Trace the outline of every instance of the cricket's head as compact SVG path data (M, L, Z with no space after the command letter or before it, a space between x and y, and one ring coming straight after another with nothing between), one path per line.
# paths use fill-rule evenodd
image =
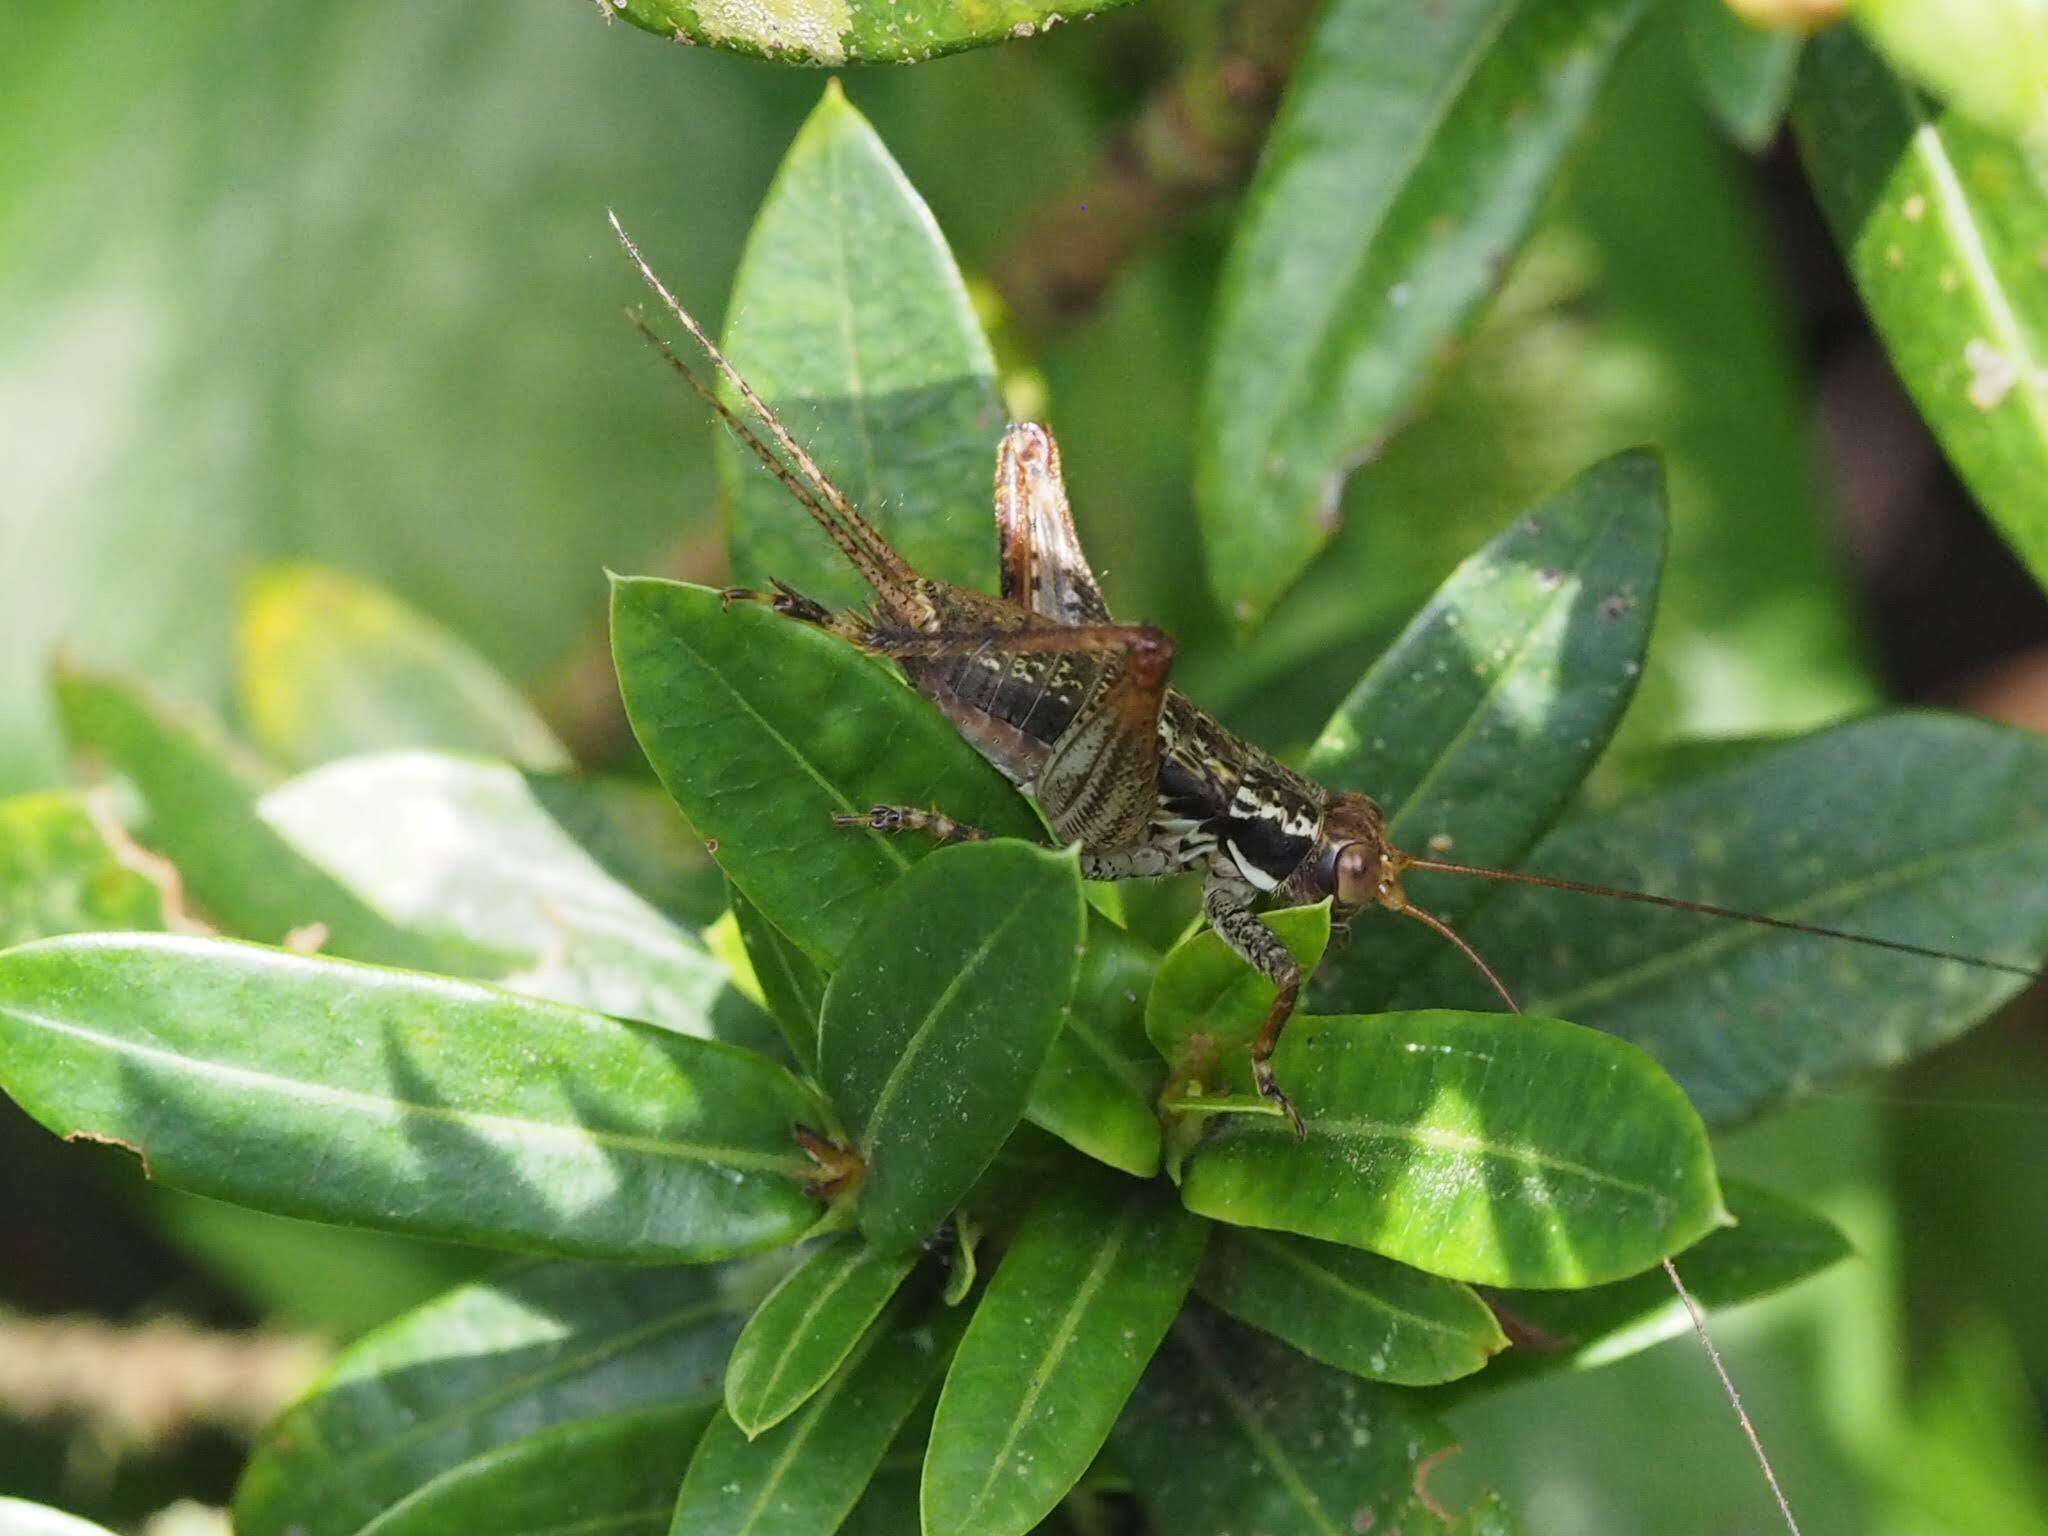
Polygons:
M1373 801L1362 794L1348 792L1337 795L1325 811L1316 850L1306 869L1309 900L1332 896L1340 908L1349 909L1378 905L1399 909L1407 904L1400 888L1400 875L1409 860L1388 841L1384 815Z

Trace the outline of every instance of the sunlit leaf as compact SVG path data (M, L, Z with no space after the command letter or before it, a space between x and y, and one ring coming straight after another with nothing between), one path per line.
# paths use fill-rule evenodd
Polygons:
M0 1536L113 1536L104 1527L47 1506L0 1495Z
M791 64L831 67L863 62L915 62L970 48L1030 37L1033 32L1116 8L1130 0L992 0L967 6L949 1L911 12L882 0L777 0L773 5L686 4L681 0L609 0L621 17L666 39L708 45Z
M58 791L0 799L0 948L38 938L85 931L153 929L164 925L163 898L150 882L120 860L83 796Z
M725 879L675 805L657 783L635 778L528 772L526 776L532 794L563 829L612 876L676 922L695 931L709 926L726 907Z
M2041 151L2048 150L2048 6L2037 0L1873 0L1849 0L1853 18L1901 72L1925 86L1955 110L1991 132Z
M1144 1009L1145 1032L1155 1049L1169 1064L1177 1092L1246 1093L1253 1091L1249 1049L1277 994L1277 988L1232 951L1219 934L1206 924L1176 945L1158 966ZM1314 971L1331 936L1331 908L1327 903L1263 913L1260 920L1286 944L1306 974Z

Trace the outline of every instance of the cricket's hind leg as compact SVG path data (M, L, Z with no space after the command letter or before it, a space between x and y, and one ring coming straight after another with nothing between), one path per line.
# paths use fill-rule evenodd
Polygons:
M1298 1139L1305 1138L1305 1123L1300 1113L1276 1083L1270 1062L1281 1032L1295 1008L1303 978L1301 966L1282 941L1258 919L1253 908L1259 892L1247 882L1213 870L1205 882L1203 900L1204 916L1219 936L1237 954L1276 986L1277 992L1251 1048L1253 1076L1259 1094L1276 1104L1288 1117Z
M721 589L719 597L726 608L741 602L767 605L780 615L831 633L848 642L864 647L873 625L868 617L858 612L832 610L822 603L804 595L778 579L771 582L772 591L734 586Z

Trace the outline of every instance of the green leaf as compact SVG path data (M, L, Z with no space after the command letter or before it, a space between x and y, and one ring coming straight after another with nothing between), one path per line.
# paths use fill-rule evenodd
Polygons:
M1209 1228L1179 1208L1169 1189L1098 1173L1049 1190L1027 1216L973 1317L939 1397L922 1483L923 1528L928 1532L974 1532L978 1536L1024 1536L1087 1472L1185 1298Z
M2037 156L2048 149L2048 7L2035 0L1850 0L1850 12L1860 27L1902 73L1915 80L1985 130L2030 148Z
M1468 1287L1353 1248L1284 1233L1271 1233L1225 1226L1214 1234L1197 1280L1197 1291L1212 1305L1287 1342L1310 1357L1364 1378L1402 1385L1432 1385L1472 1374L1509 1343L1485 1302Z
M827 980L807 954L772 925L737 887L733 887L731 908L745 951L752 964L765 1001L795 1057L807 1073L816 1075L818 1030Z
M53 688L72 748L93 755L132 781L148 806L139 840L172 861L187 895L205 915L236 934L271 942L316 924L325 929L324 950L340 956L408 967L465 973L501 969L501 956L493 950L443 942L407 932L391 923L298 853L257 815L257 798L269 784L269 774L199 711L162 701L137 684L66 667L58 671Z
M491 1531L496 1536L561 1536L572 1531L621 1536L660 1536L667 1531L676 1489L698 1439L716 1411L715 1400L709 1399L662 1404L559 1425L490 1450L441 1474L361 1528L364 1536L442 1536L446 1533Z
M1788 110L1805 37L1796 29L1772 29L1751 23L1724 0L1685 0L1682 15L1685 40L1701 95L1724 131L1740 146L1754 153L1763 150L1776 135Z
M543 721L504 678L470 646L380 588L335 570L312 565L282 565L261 570L245 587L236 636L237 694L247 726L262 749L288 765L303 767L345 756L402 747L431 747L507 759L543 771L567 767L567 753Z
M996 393L993 359L957 268L933 218L866 119L847 102L836 82L829 85L788 152L758 214L734 283L723 349L833 481L921 574L966 585L991 586L995 562L992 496L994 452L1006 418ZM745 448L721 431L718 458L735 579L758 587L776 578L836 606L866 601L872 594L790 494Z
M1750 755L1730 767L1560 826L1526 860L1529 869L2036 966L2048 948L2048 738L1963 717L1902 711L1840 726ZM1532 1012L1569 1018L1635 1042L1670 1070L1709 1123L1725 1124L1802 1094L1815 1085L1900 1060L1958 1034L2025 987L2025 978L1740 923L1550 891L1503 889L1465 934ZM1455 955L1400 990L1395 1006L1486 1006L1487 992Z
M164 925L163 903L155 886L117 857L83 796L59 791L0 798L0 948L34 939L75 932L154 929Z
M1155 1105L1165 1079L1164 1066L1145 1035L1144 1004L1159 960L1154 951L1116 925L1091 912L1072 1002L1032 1089L1026 1118L1095 1159L1142 1179L1159 1170L1162 1138Z
M1261 616L1312 560L1334 531L1336 499L1348 470L1373 455L1414 408L1444 352L1503 274L1641 7L1640 0L1568 0L1532 7L1505 0L1450 0L1425 14L1381 0L1337 0L1319 19L1267 143L1219 289L1219 312L1201 411L1195 486L1210 584L1226 612L1245 625Z
M498 948L512 960L494 979L509 989L710 1039L712 1006L728 975L703 945L612 877L574 841L536 797L528 778L511 765L421 751L399 751L337 761L286 783L263 797L258 814L301 854L334 876L398 927L455 945Z
M567 833L614 878L686 929L701 931L715 921L727 906L724 878L669 796L655 783L618 777L527 773L527 782L535 798Z
M636 577L614 583L613 643L624 700L636 734L663 782L740 892L819 964L833 965L883 891L927 850L923 840L833 827L831 818L880 803L934 805L995 835L1037 838L1042 830L1031 808L929 705L876 664L835 638L749 603L726 608L712 589Z
M1072 995L1083 933L1083 904L1076 858L1014 840L948 846L922 861L876 900L825 994L819 1050L821 1076L867 1165L860 1210L861 1228L879 1248L901 1248L917 1243L942 1221L988 1165L1019 1120Z
M821 1210L801 1184L810 1169L790 1134L793 1124L823 1125L823 1106L781 1067L748 1052L468 983L216 941L148 936L82 936L35 943L0 954L0 1071L10 1097L55 1133L128 1146L152 1177L175 1187L283 1214L526 1250L636 1261L700 1261L792 1242L817 1223Z
M689 1466L674 1511L673 1536L761 1536L834 1531L857 1502L896 1436L947 1365L965 1320L965 1308L933 1307L931 1295L919 1288L905 1292L859 1341L828 1382L784 1422L750 1441L723 1411L713 1420Z
M1316 1364L1262 1334L1191 1308L1176 1324L1116 1430L1113 1443L1132 1476L1152 1529L1188 1536L1229 1536L1249 1532L1285 1532L1289 1536L1355 1536L1359 1531L1402 1532L1406 1536L1505 1536L1512 1529L1492 1495L1452 1522L1442 1520L1428 1485L1428 1467L1455 1443L1441 1423L1412 1407L1413 1397Z
M1659 584L1667 524L1662 468L1652 454L1636 450L1594 464L1463 562L1337 709L1305 760L1304 770L1333 789L1368 792L1388 814L1388 836L1409 853L1493 866L1516 862L1559 814L1611 737L1643 666ZM1374 911L1359 914L1353 942L1329 960L1310 993L1319 1009L1363 1012L1383 1006L1394 982L1440 956L1444 941L1420 925ZM1456 927L1490 892L1476 879L1415 874L1405 884L1417 904Z
M920 1471L916 1461L905 1467L890 1466L893 1454L884 1463L838 1530L838 1536L913 1536L920 1528Z
M1175 946L1158 966L1144 1009L1145 1033L1170 1066L1175 1093L1193 1091L1209 1095L1253 1092L1249 1049L1277 994L1277 987L1242 960L1206 923ZM1308 974L1316 969L1331 936L1331 906L1327 900L1317 905L1263 913L1259 919L1280 938Z
M557 1426L646 1407L715 1401L718 1377L744 1308L722 1292L716 1271L696 1269L620 1269L550 1262L512 1265L495 1277L453 1290L364 1338L345 1352L309 1396L276 1421L259 1441L233 1498L234 1526L244 1536L347 1536L437 1477L486 1453Z
M104 1527L44 1505L0 1495L0 1536L113 1536Z
M2048 284L2043 283L2038 254L2048 242L2048 187L2017 148L1951 113L1937 118L1845 28L1837 28L1813 42L1795 106L1795 122L1807 168L1857 287L1902 381L1963 480L2038 581L2048 583L2048 508L2039 491L2048 478Z
M916 1261L917 1254L887 1255L848 1233L817 1249L766 1297L740 1334L725 1379L726 1413L745 1436L753 1438L784 1420L826 1383L896 1293Z
M943 3L909 12L884 0L776 0L760 7L715 3L687 4L684 0L611 0L619 15L650 32L681 42L700 43L789 64L831 67L863 62L913 63L966 49L1027 37L1065 21L1085 19L1127 4L1127 0L986 0L975 4Z
M1273 1058L1277 1079L1306 1119L1306 1137L1298 1141L1285 1119L1269 1114L1223 1113L1188 1162L1181 1193L1190 1210L1237 1225L1291 1231L1368 1249L1434 1274L1490 1285L1579 1288L1634 1274L1692 1243L1724 1219L1704 1128L1676 1086L1640 1051L1594 1031L1542 1017L1422 1012L1364 1017L1296 1018Z
M1589 1369L1621 1359L1666 1340L1692 1333L1691 1317L1661 1268L1616 1283L1577 1291L1499 1291L1489 1298L1515 1337L1515 1346L1466 1387L1483 1391L1556 1369ZM1730 1180L1725 1193L1734 1224L1712 1233L1675 1258L1682 1278L1703 1310L1718 1310L1770 1295L1829 1268L1852 1252L1848 1240L1830 1222L1795 1203L1756 1186Z

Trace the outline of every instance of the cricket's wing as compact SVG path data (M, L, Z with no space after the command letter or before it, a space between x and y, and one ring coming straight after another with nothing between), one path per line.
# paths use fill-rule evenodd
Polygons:
M1044 426L1026 423L1009 427L998 450L995 486L1002 596L1055 623L1066 626L1096 626L1112 621L1074 529L1055 439Z

